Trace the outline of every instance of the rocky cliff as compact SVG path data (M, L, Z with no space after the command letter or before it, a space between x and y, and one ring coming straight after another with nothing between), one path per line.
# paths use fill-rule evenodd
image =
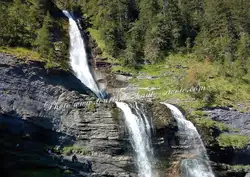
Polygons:
M74 75L68 72L57 69L44 69L44 63L21 60L9 55L1 54L0 57L0 88L1 96L0 100L1 146L4 159L4 170L11 176L24 173L32 169L42 170L53 169L59 169L61 174L68 176L72 175L89 176L124 176L128 175L135 176L136 171L133 156L133 151L128 139L128 135L122 119L122 114L116 107L114 103L109 102L107 103L97 102L96 98L89 96L89 92ZM164 145L164 139L170 139L171 133L171 127L167 126L172 122L169 112L165 107L159 104L148 103L147 107L150 115L154 116L155 128L154 144L156 151L156 155L160 156L167 151ZM79 164L71 163L71 159L72 153L76 153L79 160ZM91 161L93 172L90 172L89 166L87 160ZM63 153L63 163L60 162L60 153ZM48 153L50 148L53 154Z
M47 173L54 176L136 176L135 156L131 147L127 130L125 126L121 111L117 108L114 102L97 100L93 95L71 72L61 70L57 68L47 69L44 67L44 63L19 59L7 54L0 54L0 108L1 154L4 159L4 172L10 176L26 176L33 173ZM154 130L152 140L155 158L153 161L155 171L161 176L180 176L180 165L181 160L189 157L182 157L180 153L182 150L174 147L178 144L178 138L176 138L177 126L167 107L153 101L143 102L147 115L152 118ZM223 164L233 165L248 165L249 161L249 147L242 149L222 148L217 144L212 144L212 146L206 141L206 137L211 136L215 139L221 132L215 128L205 128L197 125L199 131L204 139L217 176L222 177L233 176L244 177L248 169L244 170L231 170ZM211 119L222 122L231 126L230 131L225 133L233 134L236 129L242 134L249 136L249 114L235 111L228 109L216 109L203 110ZM72 163L71 158L74 153L78 158L78 163ZM89 162L93 163L91 170ZM243 164L241 159L245 159Z

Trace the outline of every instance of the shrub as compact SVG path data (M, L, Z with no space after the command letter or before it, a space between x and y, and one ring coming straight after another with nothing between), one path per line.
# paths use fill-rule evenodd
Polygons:
M230 129L230 127L229 126L217 121L212 120L208 118L198 118L194 119L195 124L199 126L209 128L213 128L217 127L219 130L224 131L229 131Z
M248 136L233 134L221 134L217 139L218 142L221 147L232 147L234 149L240 149L244 148L248 145L250 144L250 138Z
M67 174L71 174L74 173L70 170L66 170L62 173Z
M91 112L95 112L96 108L96 104L92 102L86 105L86 110Z
M63 153L66 155L70 155L74 153L76 153L80 154L85 155L89 153L89 151L86 147L77 145L72 145L74 146L67 146L63 148Z

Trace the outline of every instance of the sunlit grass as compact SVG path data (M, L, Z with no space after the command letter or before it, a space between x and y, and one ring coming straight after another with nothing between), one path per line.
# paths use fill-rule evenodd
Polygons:
M223 123L209 119L210 118L203 118L202 115L201 116L202 118L200 118L194 119L194 121L196 124L197 125L201 127L212 128L216 128L216 126L219 130L224 131L228 131L232 129L232 128L227 125L226 125Z
M32 51L32 50L20 47L11 48L9 47L0 47L0 52L2 53L6 53L16 56L18 58L22 59L38 61L42 61L42 60L39 53L35 51Z
M71 155L73 153L77 153L85 155L89 153L90 152L86 147L77 145L72 145L74 146L68 146L63 148L63 153L66 155Z
M9 47L2 47L4 46L0 47L0 53L6 53L14 56L21 60L26 61L40 61L45 62L45 68L53 68L58 67L64 70L68 70L68 68L67 66L63 66L61 63L54 61L49 61L48 59L41 57L41 55L36 51L31 50L26 48L18 47L13 48Z
M217 139L219 143L220 146L223 147L233 147L235 149L239 148L240 149L241 149L245 147L250 144L250 138L248 136L233 134L221 134Z
M152 92L156 94L159 100L168 100L173 99L180 100L178 104L184 108L193 108L195 109L207 106L231 106L241 111L247 111L238 107L237 108L238 103L244 104L246 108L250 106L250 85L241 80L226 76L221 73L225 66L198 58L194 54L182 55L171 55L166 58L165 61L159 64L149 65L144 65L141 69L137 71L137 75L144 76L146 78L134 78L129 81L139 88L138 93L141 94L146 94ZM198 92L180 92L181 89L187 89L198 86L206 88ZM142 88L155 88L159 88L158 90L148 91ZM126 68L120 66L119 70L126 70L129 72ZM171 94L167 93L172 90ZM183 100L191 100L186 102Z
M132 68L127 67L118 65L116 66L112 66L112 71L110 72L115 72L119 71L127 73L138 74L138 71Z

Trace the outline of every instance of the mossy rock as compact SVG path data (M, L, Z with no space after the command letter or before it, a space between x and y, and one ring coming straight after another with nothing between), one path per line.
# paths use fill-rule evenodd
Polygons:
M116 107L111 109L112 118L115 123L119 123L120 121L120 117L119 119L120 115L120 110Z
M147 106L149 110L150 109L152 113L152 117L153 119L154 125L157 129L167 127L176 125L175 124L175 122L173 118L172 117L171 111L164 105L160 103L154 102L153 103L149 103Z

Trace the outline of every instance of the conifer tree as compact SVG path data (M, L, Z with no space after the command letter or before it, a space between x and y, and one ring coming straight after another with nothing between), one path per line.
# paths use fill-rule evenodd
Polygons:
M48 12L44 19L43 23L42 28L40 28L37 32L37 37L35 41L35 46L37 46L37 48L42 57L46 58L50 60L52 60L54 56L53 57L54 51L53 52L54 45L53 47L52 37L50 31L50 30L52 26L52 21L49 13Z

